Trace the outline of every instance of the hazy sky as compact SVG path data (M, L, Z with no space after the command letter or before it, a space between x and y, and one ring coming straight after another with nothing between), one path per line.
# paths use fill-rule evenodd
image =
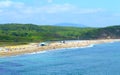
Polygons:
M120 0L0 0L0 23L25 23L42 24L48 24L65 23L75 23L82 24L90 26L103 26L112 25L116 25L120 24Z

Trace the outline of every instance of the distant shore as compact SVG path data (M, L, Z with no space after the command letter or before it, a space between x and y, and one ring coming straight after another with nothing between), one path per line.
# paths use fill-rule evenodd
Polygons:
M120 41L120 39L102 39L98 40L86 40L72 41L67 41L61 42L59 41L50 43L44 46L40 46L39 43L32 43L28 45L24 45L12 46L1 47L2 49L0 51L0 56L12 56L19 55L23 54L36 52L49 50L53 49L52 50L56 49L67 48L80 47L84 47L94 44L111 43L110 42Z

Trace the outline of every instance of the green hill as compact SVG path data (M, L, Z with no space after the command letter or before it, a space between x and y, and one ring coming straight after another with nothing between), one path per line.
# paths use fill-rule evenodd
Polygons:
M94 39L111 38L120 38L120 26L113 26L102 28L84 28L68 27L57 26L53 26L45 25L47 26L42 26L31 24L0 24L0 42L12 42L16 43L21 42L38 42L42 41L57 40L69 40L86 39Z

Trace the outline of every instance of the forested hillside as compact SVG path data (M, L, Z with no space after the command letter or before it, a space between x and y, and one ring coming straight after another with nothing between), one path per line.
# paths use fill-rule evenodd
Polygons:
M42 41L57 40L69 40L86 39L94 39L111 38L120 38L120 26L113 26L102 28L82 28L70 27L54 26L42 26L30 24L0 24L0 42L38 42Z

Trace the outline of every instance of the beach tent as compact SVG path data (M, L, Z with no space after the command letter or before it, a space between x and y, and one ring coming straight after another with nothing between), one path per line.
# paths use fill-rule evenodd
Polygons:
M43 43L39 43L39 46L46 46L48 44L45 42L41 42Z

